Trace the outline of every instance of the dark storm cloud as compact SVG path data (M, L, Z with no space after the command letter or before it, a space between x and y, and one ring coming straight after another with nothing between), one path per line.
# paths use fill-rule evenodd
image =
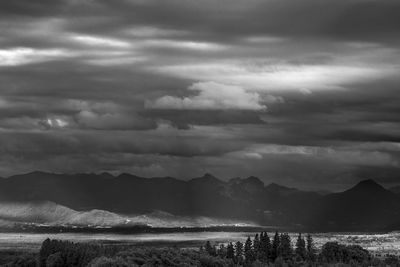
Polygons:
M114 154L118 153L133 154L153 154L185 157L202 156L216 156L245 147L242 140L225 140L221 143L222 138L214 138L213 142L204 137L192 136L189 134L182 135L178 132L172 129L168 130L158 129L159 130L144 133L142 132L130 132L122 131L110 133L106 131L102 132L94 132L92 131L82 132L55 130L43 132L24 132L2 133L1 140L4 145L1 149L2 154L9 156L11 155L30 160L37 160L41 158L47 158L56 157L64 155L105 154ZM170 142L165 142L164 138L168 138ZM182 136L186 139L181 141Z
M40 1L17 0L0 2L0 139L1 143L0 174L5 175L37 169L64 172L94 171L131 172L148 176L174 176L188 178L211 172L224 178L257 175L262 179L304 188L343 188L354 181L376 175L382 182L394 184L399 165L400 107L399 89L400 52L399 48L400 2L389 0L299 0L200 1L156 0L44 0Z
M2 1L0 4L0 12L3 16L11 15L9 16L16 15L22 15L31 17L48 15L53 14L58 11L62 10L68 2L63 0L45 0L37 1L20 0L16 1Z
M240 1L203 1L199 3L195 1L126 1L122 0L113 2L99 1L91 4L99 9L104 8L121 15L121 23L129 24L150 25L198 32L204 36L211 36L218 39L221 34L224 38L253 35L273 35L295 37L320 37L318 36L356 40L373 40L391 38L398 39L397 26L400 22L398 15L400 10L399 2L389 0L379 1L373 0L337 1L331 0L327 1L303 0L294 2L273 0L269 1L252 0L245 3ZM91 30L97 30L92 25Z
M169 121L174 125L175 125L179 128L186 129L190 127L190 125L207 125L230 124L265 124L265 122L260 119L260 115L256 112L251 111L223 110L206 111L202 110L191 110L183 112L178 110L150 110L145 113L145 115L150 117L159 118Z
M24 16L30 18L55 17L76 17L76 21L71 20L69 24L70 29L77 31L81 30L86 33L97 33L102 34L106 31L113 32L132 26L153 26L163 28L184 30L203 38L225 38L255 35L271 35L295 37L325 37L372 41L398 39L398 30L400 5L397 1L387 0L380 1L372 0L337 1L331 0L327 1L303 0L294 2L274 0L270 1L252 0L245 3L240 1L203 1L199 3L195 1L181 1L171 0L167 2L155 0L145 1L129 1L125 0L109 1L69 1L65 0L49 1L36 1L19 0L2 2L0 6L0 12L4 15Z

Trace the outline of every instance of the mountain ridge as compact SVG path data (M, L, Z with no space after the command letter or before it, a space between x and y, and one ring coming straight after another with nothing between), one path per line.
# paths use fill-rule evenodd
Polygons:
M243 219L256 222L263 225L294 226L310 229L348 230L353 229L381 229L400 222L400 197L372 180L363 180L351 188L342 192L323 195L315 192L309 192L283 186L273 183L266 185L257 177L235 178L225 181L210 174L187 180L182 180L171 177L163 177L145 178L125 173L111 177L107 174L57 174L38 172L32 172L27 174L18 175L0 180L0 201L19 201L23 202L38 201L50 201L77 211L102 210L120 214L142 214L158 210L179 216L200 216L217 217L229 219Z

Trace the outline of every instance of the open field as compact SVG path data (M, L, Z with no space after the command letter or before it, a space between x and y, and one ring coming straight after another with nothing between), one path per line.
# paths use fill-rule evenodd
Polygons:
M37 251L42 243L46 238L79 242L95 242L118 244L128 245L137 246L135 245L158 246L199 247L207 240L218 243L225 243L240 240L245 240L248 236L252 236L256 233L250 232L183 232L179 233L155 233L133 234L128 235L122 234L96 234L74 233L42 234L44 233L4 233L0 234L0 250L26 250ZM373 253L386 253L397 254L400 249L400 233L395 232L387 233L366 234L360 233L316 233L312 234L317 248L319 248L325 243L331 241L337 241L343 244L357 244L367 249ZM291 233L293 243L298 233ZM270 233L271 238L273 233Z

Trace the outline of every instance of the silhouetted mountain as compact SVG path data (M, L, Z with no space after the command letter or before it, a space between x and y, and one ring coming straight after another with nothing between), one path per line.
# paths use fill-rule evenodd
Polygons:
M396 186L395 186L388 189L390 191L397 194L400 194L400 185Z
M265 188L267 191L268 192L279 195L280 196L286 196L298 193L302 191L300 191L294 188L291 188L279 185L275 183L271 183Z
M257 177L239 178L234 178L228 181L223 181L210 174L186 181L181 180L170 177L150 178L145 178L125 173L115 177L107 173L97 174L77 174L73 175L38 172L33 172L28 174L18 175L0 180L0 201L28 202L37 201L50 201L77 211L86 211L94 209L103 210L120 214L142 214L158 210L181 216L204 216L224 218L235 218L255 221L261 224L324 230L378 230L400 222L400 201L399 197L372 180L364 180L345 192L323 195L313 192L306 192L272 183L266 186Z
M369 180L364 180L360 182L353 187L342 193L350 195L358 195L356 196L361 197L366 194L370 196L385 195L389 194L390 195L391 195L389 191L373 180L371 179L367 179Z
M228 186L230 196L234 198L237 197L243 198L243 197L247 199L255 197L262 193L263 193L264 187L264 183L259 179L257 177L251 176L252 177L244 178L245 179L239 178L233 178L228 181L229 188Z
M191 179L189 182L192 187L196 187L199 186L203 188L213 188L211 189L217 188L223 185L225 183L214 176L208 173L207 173L201 177Z
M319 223L324 224L328 227L353 230L356 229L361 230L378 229L393 223L400 219L400 201L399 197L372 180L364 180L348 190L343 192L326 195L321 202L318 214L320 217Z
M154 210L160 210L179 215L199 215L232 218L242 218L262 221L264 212L281 208L275 203L287 203L281 199L273 199L282 193L274 193L275 189L270 188L266 190L263 183L256 177L240 178L232 179L227 182L220 180L211 174L185 181L169 177L157 178L144 178L125 173L115 177L107 173L99 174L79 174L73 175L33 172L28 174L18 175L0 180L0 200L13 201L51 201L79 211L91 209L99 209L128 214L150 212ZM281 216L274 217L273 223L278 223Z

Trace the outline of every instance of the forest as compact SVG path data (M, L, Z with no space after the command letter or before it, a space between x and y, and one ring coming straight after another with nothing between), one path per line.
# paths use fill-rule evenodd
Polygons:
M98 267L151 266L201 266L208 267L241 266L245 267L272 266L377 266L400 266L400 261L398 257L393 255L373 255L368 251L357 245L345 245L334 242L327 242L320 249L316 248L311 234L304 236L300 233L296 240L292 240L288 233L276 233L271 237L265 232L261 232L253 237L249 236L245 242L238 241L225 244L214 244L208 241L197 249L192 248L135 246L127 245L108 245L96 243L76 243L68 241L53 240L47 239L43 242L38 253L20 253L3 251L0 255L0 266L43 267L62 267L72 266L81 267L85 266Z

